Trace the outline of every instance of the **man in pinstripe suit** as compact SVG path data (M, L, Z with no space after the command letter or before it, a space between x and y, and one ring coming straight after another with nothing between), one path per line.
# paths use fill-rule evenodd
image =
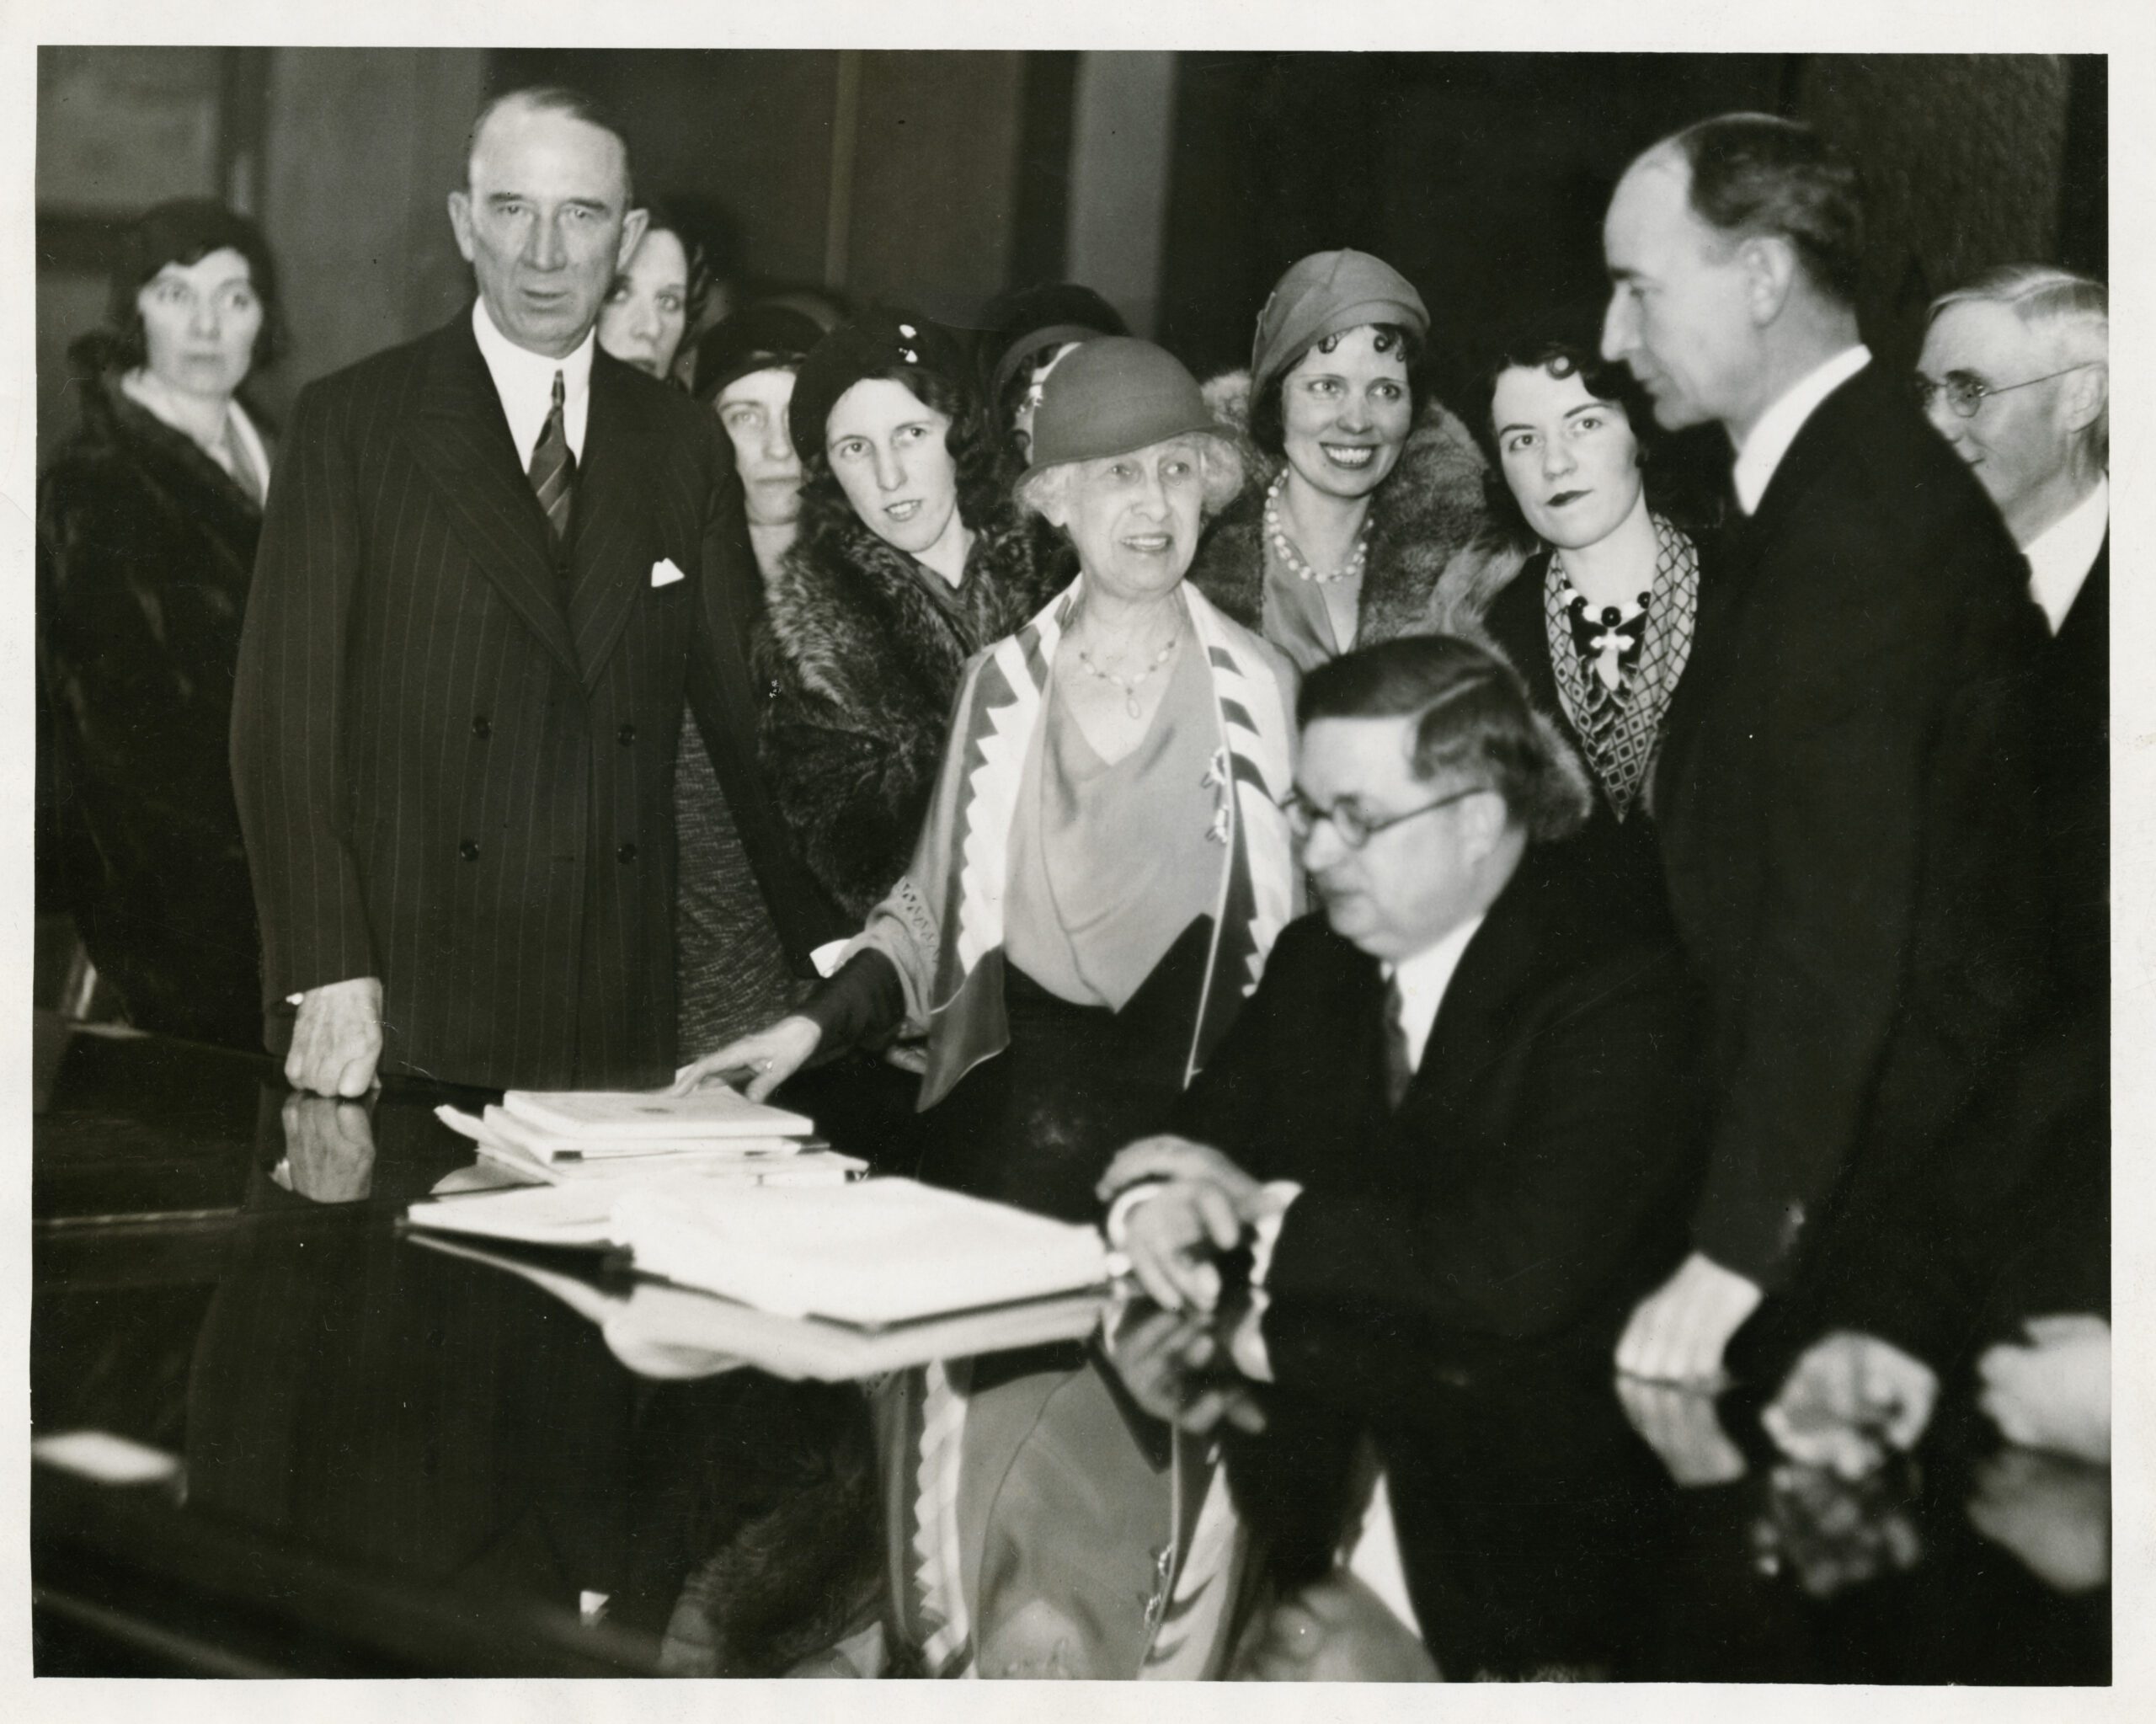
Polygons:
M592 331L612 276L641 238L624 142L583 97L542 89L497 98L474 124L466 186L449 195L451 224L478 280L478 302L442 329L311 385L302 395L264 529L235 689L234 775L264 939L265 995L274 1015L296 1002L286 1075L298 1088L356 1096L383 1070L489 1086L634 1086L663 1081L675 1066L673 758L686 686L766 901L796 947L815 915L755 779L742 631L755 599L753 575L727 552L739 488L728 480L716 423L688 399L597 351Z

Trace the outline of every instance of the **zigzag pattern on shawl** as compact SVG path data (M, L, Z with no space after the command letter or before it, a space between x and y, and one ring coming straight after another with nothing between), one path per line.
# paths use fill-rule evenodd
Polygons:
M1223 808L1230 811L1227 836L1232 855L1215 908L1213 951L1185 1080L1194 1076L1226 1030L1242 999L1255 990L1273 945L1291 910L1294 856L1281 802L1289 793L1290 752L1278 693L1246 674L1227 638L1219 613L1198 590L1186 586L1193 622L1207 651L1225 750L1214 767L1233 788Z
M1077 593L1075 582L1027 627L995 645L981 667L973 692L965 745L967 792L954 836L961 861L951 881L943 926L956 931L956 939L946 941L933 995L937 1010L952 999L985 955L1002 946L1005 930L1003 898L1008 878L1008 845L1027 750L1039 716L1048 669Z

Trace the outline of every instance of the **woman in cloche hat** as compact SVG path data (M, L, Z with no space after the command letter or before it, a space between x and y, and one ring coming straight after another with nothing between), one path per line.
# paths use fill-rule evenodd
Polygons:
M1483 526L1483 461L1465 427L1427 391L1421 360L1430 320L1417 290L1388 264L1362 252L1337 249L1302 258L1281 277L1258 318L1250 372L1214 380L1206 391L1223 423L1247 436L1254 456L1249 484L1224 514L1190 577L1219 607L1278 646L1305 671L1354 647L1428 630L1438 577Z

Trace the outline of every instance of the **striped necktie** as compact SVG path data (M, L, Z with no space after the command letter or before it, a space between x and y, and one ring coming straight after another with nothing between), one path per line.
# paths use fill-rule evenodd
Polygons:
M547 519L553 543L558 549L567 543L574 499L576 462L565 433L564 378L558 369L553 377L551 408L531 458L527 476Z

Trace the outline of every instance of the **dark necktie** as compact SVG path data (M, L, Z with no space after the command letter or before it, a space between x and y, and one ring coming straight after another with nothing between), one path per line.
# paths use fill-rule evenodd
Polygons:
M567 543L574 499L576 462L566 436L563 376L558 370L553 378L551 408L531 456L527 475L547 518L553 542L558 549Z
M1389 983L1386 997L1385 1026L1385 1078L1388 1108L1396 1111L1405 1096L1416 1070L1404 1022L1404 1001L1396 975Z

